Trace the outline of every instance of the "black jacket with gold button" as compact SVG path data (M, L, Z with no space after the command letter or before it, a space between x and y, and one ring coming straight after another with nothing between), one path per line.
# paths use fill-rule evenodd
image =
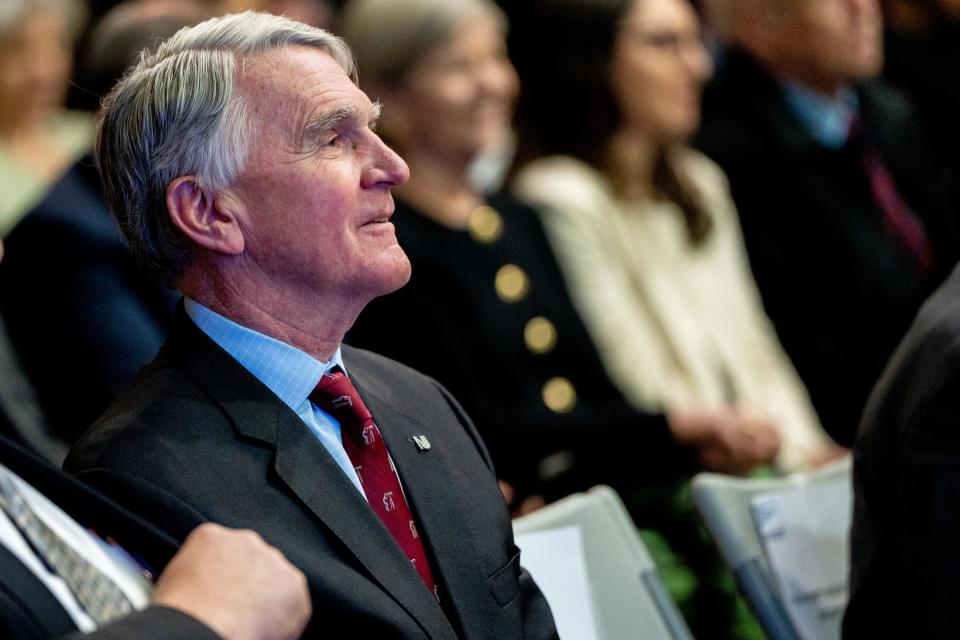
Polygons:
M550 499L603 482L623 490L649 481L676 479L692 471L692 457L672 440L664 416L642 413L627 402L607 376L597 352L575 310L535 212L511 198L500 194L472 214L468 231L454 230L438 224L399 200L393 219L399 240L414 266L411 281L400 291L373 301L362 313L346 341L391 357L433 376L450 389L472 417L491 450L499 477L513 484L520 494L541 493Z

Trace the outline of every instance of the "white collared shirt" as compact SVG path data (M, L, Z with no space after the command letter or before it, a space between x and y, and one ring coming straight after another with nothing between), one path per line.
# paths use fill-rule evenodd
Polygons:
M109 545L81 526L51 501L0 463L0 474L8 478L33 512L55 533L81 556L118 586L136 610L145 608L150 602L151 586L140 573L140 569L118 551L111 551ZM0 508L0 542L24 564L49 590L65 610L80 631L86 633L96 629L96 624L83 610L64 581L45 566L4 511Z
M342 444L340 424L336 419L313 404L308 397L324 373L338 365L346 374L339 346L329 362L321 362L301 350L266 335L240 325L189 298L185 298L184 305L187 314L197 327L235 359L299 416L330 454L354 485L362 497L366 500L359 478Z

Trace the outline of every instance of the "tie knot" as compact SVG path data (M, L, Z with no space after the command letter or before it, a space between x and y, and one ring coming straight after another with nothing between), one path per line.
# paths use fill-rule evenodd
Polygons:
M337 368L323 375L313 391L310 395L310 399L319 407L333 416L344 426L351 426L355 424L362 424L371 419L371 415L359 395L356 389L345 373Z

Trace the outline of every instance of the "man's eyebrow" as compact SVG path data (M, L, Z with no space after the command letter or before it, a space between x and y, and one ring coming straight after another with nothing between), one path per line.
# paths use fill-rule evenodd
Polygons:
M344 105L318 114L312 117L308 120L304 129L308 132L313 133L322 133L334 129L345 121L354 120L359 119L359 110L356 106L352 105Z
M356 105L348 104L318 114L307 121L305 128L305 132L317 134L335 129L344 122L360 120L360 110ZM373 130L378 120L382 109L379 101L371 105L370 117L367 126Z

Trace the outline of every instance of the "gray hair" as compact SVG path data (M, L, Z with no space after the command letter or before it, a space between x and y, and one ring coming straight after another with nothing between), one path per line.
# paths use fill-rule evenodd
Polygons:
M350 45L357 59L360 74L366 86L371 83L385 88L401 82L409 71L421 58L450 39L454 32L480 11L490 12L498 18L506 30L507 20L502 10L491 0L351 0L346 6L340 20L340 33Z
M231 185L244 167L253 126L243 100L235 85L241 60L290 46L305 45L326 51L356 83L356 70L350 50L342 40L326 31L274 15L249 11L216 18L181 30L162 43L155 53L145 52L102 102L98 123L96 154L108 201L138 261L158 282L173 287L191 258L193 246L172 222L166 208L166 187L179 176L195 175L201 188L215 194Z

